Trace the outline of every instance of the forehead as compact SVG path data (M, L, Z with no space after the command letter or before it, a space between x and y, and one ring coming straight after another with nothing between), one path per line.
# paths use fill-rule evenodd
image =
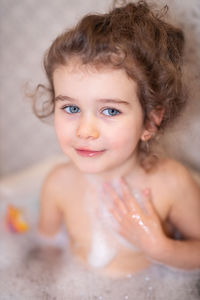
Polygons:
M60 66L56 68L53 74L53 81L55 92L55 94L62 92L68 92L72 91L76 93L81 92L89 93L91 91L103 94L107 92L109 93L116 94L117 97L120 94L132 94L136 95L137 84L127 75L124 69L115 68L111 66L99 65L98 66L90 64L83 64L79 61L75 60L71 60L67 65Z

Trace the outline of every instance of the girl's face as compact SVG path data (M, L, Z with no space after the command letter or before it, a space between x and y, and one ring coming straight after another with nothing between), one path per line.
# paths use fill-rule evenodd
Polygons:
M53 80L55 92L55 114L54 116L55 128L58 140L63 151L74 163L82 172L91 173L103 173L107 171L116 171L121 168L126 168L137 161L137 146L141 136L144 132L143 121L143 114L142 109L136 94L136 85L133 80L129 79L124 70L108 68L101 68L98 70L91 66L84 66L71 61L70 65L58 67L53 74Z

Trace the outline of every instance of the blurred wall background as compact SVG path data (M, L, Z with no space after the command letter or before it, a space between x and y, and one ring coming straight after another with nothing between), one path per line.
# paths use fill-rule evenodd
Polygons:
M38 1L32 0L0 0L0 64L1 68L0 77L0 176L8 175L55 154L61 153L57 144L53 126L41 122L33 115L30 100L25 97L24 85L28 82L34 87L45 80L42 68L42 58L45 51L49 46L52 40L64 29L74 24L84 14L90 12L99 12L107 10L112 4L112 0L42 0ZM200 169L200 91L199 84L200 74L199 70L200 62L200 0L157 0L156 3L166 4L170 6L171 21L183 26L186 36L186 65L185 70L186 80L189 84L190 89L188 106L181 118L168 130L162 139L163 148L172 156L188 163Z

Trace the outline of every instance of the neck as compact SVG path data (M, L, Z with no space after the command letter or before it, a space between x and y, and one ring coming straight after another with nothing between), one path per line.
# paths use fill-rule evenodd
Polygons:
M87 180L102 183L106 181L112 181L116 179L118 179L122 177L126 178L130 176L131 175L137 175L139 171L141 169L138 158L138 155L133 155L123 164L109 170L107 170L104 172L99 173L95 174L85 173L84 176Z

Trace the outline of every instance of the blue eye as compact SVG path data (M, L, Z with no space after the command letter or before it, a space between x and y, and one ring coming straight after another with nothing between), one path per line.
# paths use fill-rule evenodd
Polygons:
M62 108L68 113L71 114L75 114L80 112L80 111L79 107L75 106L74 106L68 105L70 106L66 106Z
M109 108L105 109L102 111L104 115L109 116L114 116L120 114L120 111L117 110L113 108Z

